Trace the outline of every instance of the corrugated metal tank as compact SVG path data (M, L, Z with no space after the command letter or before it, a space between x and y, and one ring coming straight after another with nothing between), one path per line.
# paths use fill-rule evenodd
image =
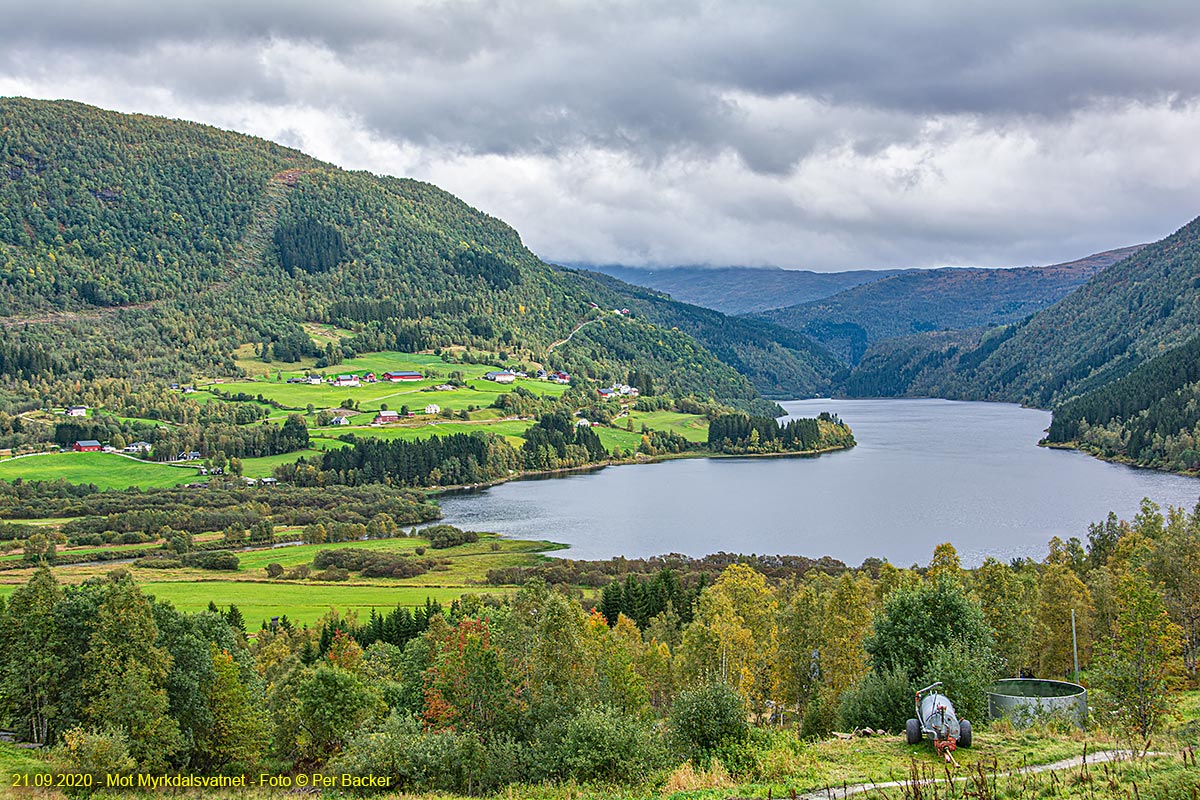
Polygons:
M1025 727L1037 721L1058 717L1065 719L1081 727L1087 724L1087 689L1081 685L1063 681L1036 679L1006 679L997 682L988 689L989 715L991 719L1009 718L1016 727Z

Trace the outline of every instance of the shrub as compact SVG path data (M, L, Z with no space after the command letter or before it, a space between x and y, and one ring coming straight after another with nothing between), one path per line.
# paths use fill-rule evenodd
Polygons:
M132 774L138 765L129 753L129 741L124 732L114 729L90 732L80 728L74 728L62 734L62 743L58 751L59 771L68 774L91 775L94 788L106 786L106 775ZM79 788L74 793L82 795L91 794L92 789Z
M203 551L184 554L181 559L183 565L207 570L222 571L236 571L239 566L239 560L236 555L228 551Z
M735 690L723 683L713 683L682 692L671 708L669 721L673 742L685 757L704 761L712 756L719 747L729 742L744 740L748 731L747 715L743 699Z
M662 764L664 752L660 741L650 728L637 719L606 706L585 709L576 715L546 727L538 747L540 767L547 777L570 779L582 782L600 781L617 783L635 780Z
M475 531L465 531L450 525L443 524L430 527L423 531L423 536L429 539L431 547L435 549L445 549L463 544L477 542L480 536Z
M308 578L311 572L310 567L304 564L301 564L291 570L287 571L283 577L286 580L304 580Z
M330 567L311 575L313 579L321 581L336 582L348 580L350 574L347 570L336 567Z
M893 731L904 730L906 722L914 713L914 687L903 668L896 666L870 671L860 682L842 695L838 714L841 728L850 729L869 727Z
M981 723L986 722L988 711L987 689L1001 674L1001 661L989 647L956 641L936 648L931 653L930 667L921 686L938 681L944 683L942 691L953 703L959 718Z
M483 740L473 734L452 732L424 733L421 724L413 717L395 711L378 726L354 737L341 755L328 767L332 772L357 776L386 775L394 777L395 782L391 789L415 793L436 792L492 793L511 783L519 782L528 777L528 767L525 748L505 737L493 737Z
M137 559L132 564L137 567L155 569L170 569L182 567L183 563L182 560L169 558L152 556L148 556Z

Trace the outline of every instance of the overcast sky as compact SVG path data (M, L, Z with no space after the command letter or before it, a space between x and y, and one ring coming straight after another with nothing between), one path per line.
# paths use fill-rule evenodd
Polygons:
M0 28L0 94L73 99L113 109L185 118L271 138L342 166L429 180L518 228L528 246L548 260L583 263L769 265L820 270L949 265L1009 266L1060 261L1164 236L1200 214L1200 3L1119 0L966 2L721 2L610 2L332 2L328 0L36 0L5 0Z

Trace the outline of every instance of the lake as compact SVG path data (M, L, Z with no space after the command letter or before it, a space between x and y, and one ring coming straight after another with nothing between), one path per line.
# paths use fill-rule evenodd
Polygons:
M811 417L824 410L837 414L852 427L859 445L852 450L802 458L711 458L614 467L565 477L515 481L476 492L446 496L440 501L448 523L462 527L569 544L564 558L597 559L621 555L639 557L675 552L698 556L719 551L763 554L828 555L855 566L871 555L902 565L928 562L936 543L952 541L968 567L991 555L1006 560L1020 556L1042 559L1051 536L1086 538L1088 523L1103 519L1110 510L1127 519L1134 515L1142 498L1192 508L1200 494L1200 480L1106 463L1080 453L1036 447L1050 421L1050 413L1007 404L898 399L894 400L807 400L781 403L791 416Z

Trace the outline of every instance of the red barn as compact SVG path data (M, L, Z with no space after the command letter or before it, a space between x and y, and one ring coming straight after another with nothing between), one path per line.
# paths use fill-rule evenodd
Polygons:
M394 382L405 381L418 381L423 379L424 377L421 373L413 371L401 371L397 372L387 372L383 374L382 379L388 381Z
M79 440L74 443L73 448L74 452L85 452L100 451L102 448L101 442L94 440Z

